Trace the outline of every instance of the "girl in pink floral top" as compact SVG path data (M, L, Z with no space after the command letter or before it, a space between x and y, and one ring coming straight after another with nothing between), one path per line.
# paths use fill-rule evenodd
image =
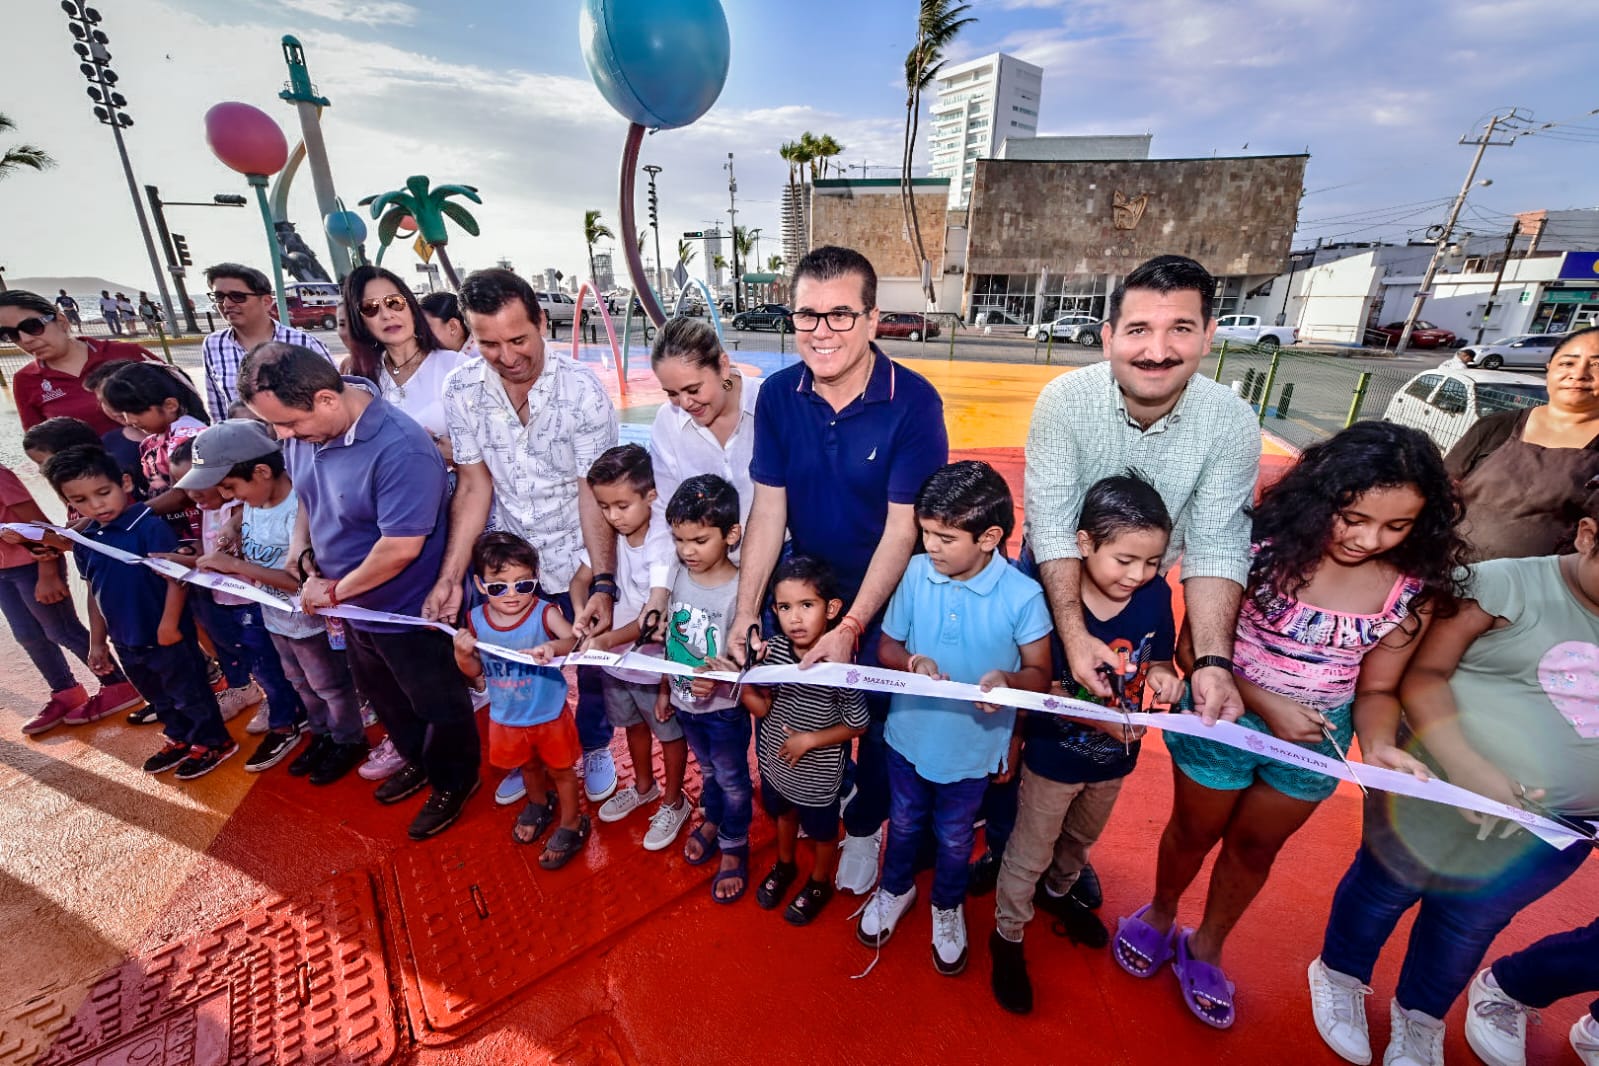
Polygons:
M1367 421L1305 451L1299 463L1263 496L1254 513L1254 555L1236 633L1234 672L1247 710L1238 724L1334 757L1347 756L1357 731L1367 763L1424 774L1422 765L1395 746L1400 675L1434 614L1453 612L1459 593L1456 574L1466 551L1457 530L1462 509L1436 447L1420 432L1385 423ZM1171 958L1185 1000L1198 1019L1220 1029L1234 1024L1233 984L1220 969L1221 946L1265 882L1278 851L1336 788L1335 778L1266 755L1168 731L1163 735L1175 768L1173 810L1160 845L1154 901L1120 923L1115 945L1116 961L1133 976L1149 977ZM1198 929L1177 931L1177 903L1217 843L1222 847L1213 869L1202 922Z
M141 363L126 366L104 382L101 392L105 405L124 416L128 423L148 434L140 443L141 464L149 485L149 508L166 519L182 541L199 538L200 514L185 492L174 487L170 462L171 451L181 442L196 436L206 428L209 418L197 393L178 370L157 364Z

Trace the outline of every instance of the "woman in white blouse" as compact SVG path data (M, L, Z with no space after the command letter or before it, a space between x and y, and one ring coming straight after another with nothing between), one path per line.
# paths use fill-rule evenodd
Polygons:
M434 334L415 296L394 273L368 264L355 268L344 282L344 301L351 339L351 372L375 382L384 400L405 412L431 434L448 464L452 459L443 400L445 378L471 356L447 348Z

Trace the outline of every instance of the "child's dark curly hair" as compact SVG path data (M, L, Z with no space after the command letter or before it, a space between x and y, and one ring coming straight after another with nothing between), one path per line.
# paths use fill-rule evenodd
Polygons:
M1435 444L1420 431L1386 422L1370 421L1355 424L1331 438L1306 449L1297 463L1265 493L1253 510L1253 539L1258 548L1248 578L1248 596L1268 618L1281 597L1294 597L1306 585L1327 549L1336 517L1369 490L1409 485L1421 495L1425 503L1408 535L1384 556L1401 573L1422 582L1422 590L1412 602L1412 610L1428 609L1441 618L1452 614L1466 591L1462 583L1468 548L1459 530L1464 508Z

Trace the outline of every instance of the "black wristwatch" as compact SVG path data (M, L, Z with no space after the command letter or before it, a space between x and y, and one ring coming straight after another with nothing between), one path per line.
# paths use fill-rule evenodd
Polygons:
M1199 657L1195 660L1189 673L1191 675L1201 669L1213 667L1223 669L1231 675L1234 671L1234 662L1229 658L1218 655L1208 655Z

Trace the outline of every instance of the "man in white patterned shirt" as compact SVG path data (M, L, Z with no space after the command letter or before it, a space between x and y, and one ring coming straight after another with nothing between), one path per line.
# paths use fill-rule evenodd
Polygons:
M1026 450L1026 516L1029 540L1074 679L1104 698L1112 695L1095 666L1117 664L1116 655L1086 632L1080 595L1081 559L1075 535L1084 493L1097 480L1135 468L1155 484L1175 521L1164 566L1181 556L1187 623L1193 635L1195 667L1190 675L1196 711L1208 720L1234 720L1245 710L1230 668L1234 629L1250 562L1250 521L1246 513L1258 474L1261 440L1254 412L1228 388L1196 373L1216 328L1211 312L1216 282L1199 263L1181 256L1159 256L1134 269L1112 295L1102 332L1106 362L1060 376L1045 387L1036 404Z
M239 400L237 385L239 371L248 353L261 343L275 341L303 347L334 362L322 343L305 332L280 322L272 316L275 300L271 283L262 271L235 263L221 263L208 268L205 274L212 302L229 325L208 335L202 345L207 394L207 407L214 423L226 420L231 406Z
M444 403L458 479L451 509L450 536L438 582L424 604L425 617L452 619L459 613L463 580L473 547L493 513L495 527L515 532L538 551L541 590L572 621L575 609L582 610L585 630L596 634L609 628L615 599L615 533L601 513L585 475L599 455L618 443L618 419L610 398L592 370L543 344L545 316L530 285L509 270L492 269L472 273L461 285L459 299L482 356L460 366L445 380ZM616 773L608 748L613 732L605 713L596 670L579 670L578 729L584 752L585 789L591 803L603 802L616 788ZM595 575L585 603L574 604L569 589L585 548Z

